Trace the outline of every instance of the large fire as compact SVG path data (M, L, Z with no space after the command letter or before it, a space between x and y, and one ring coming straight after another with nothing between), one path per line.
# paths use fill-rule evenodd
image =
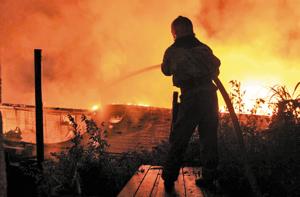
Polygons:
M92 106L91 109L91 110L95 112L101 109L102 107L98 104L96 104Z
M129 103L165 107L171 107L171 96L174 89L169 78L164 77L158 69L153 69L110 87L106 84L139 69L160 63L165 49L173 42L170 32L170 22L179 15L184 15L190 17L194 23L196 34L199 39L208 44L222 61L220 77L224 84L233 79L241 82L246 92L245 101L248 106L252 106L257 96L265 96L269 92L268 88L276 84L286 85L291 89L299 81L300 71L300 11L300 2L293 0L275 0L271 1L251 0L238 1L232 0L190 0L183 2L179 0L153 1L117 1L96 1L92 0L80 1L39 1L35 0L21 1L2 0L0 6L1 17L0 22L0 55L2 68L3 86L3 102L33 104L34 99L33 90L33 48L43 48L43 68L44 106L50 106L84 108L90 108L90 103ZM219 104L224 105L221 100Z

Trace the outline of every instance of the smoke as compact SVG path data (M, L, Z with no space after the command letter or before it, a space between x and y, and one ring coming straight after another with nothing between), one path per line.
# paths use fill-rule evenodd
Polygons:
M291 89L299 80L300 71L299 67L300 58L299 54L300 50L300 2L295 0L278 0L270 1L248 0L241 1L227 0L218 0L212 1L206 0L202 0L201 7L197 19L198 26L203 27L204 36L217 50L218 54L221 54L221 59L223 63L222 78L227 81L234 77L242 82L251 83L255 81L265 86L271 86L275 84L288 85Z
M3 70L3 92L4 102L34 104L33 52L33 48L43 48L43 78L44 102L46 106L83 107L89 107L93 104L103 102L148 102L149 91L156 92L163 89L155 89L163 84L167 87L166 81L157 70L112 89L108 89L103 85L108 81L116 80L122 75L151 64L156 64L161 61L164 48L172 41L169 32L170 21L179 14L192 15L191 11L198 5L188 0L186 5L181 5L179 0L175 2L170 0L162 2L158 1L145 2L136 0L130 3L123 1L96 1L92 0L82 1L69 0L65 1L56 0L52 1L26 0L1 0L0 8L1 16L0 26L1 40L1 55ZM155 76L157 84L148 84ZM148 100L143 101L143 97Z
M253 46L264 48L272 48L272 52L283 57L290 58L297 58L300 48L299 41L300 43L300 11L300 2L295 0L254 1L252 0L237 1L231 0L215 0L217 1L202 0L202 6L199 13L199 24L204 27L207 36L219 41L223 40L226 44L234 42L244 43Z
M170 32L170 22L179 15L184 15L189 17L194 21L197 37L210 45L218 57L222 60L221 76L226 82L232 79L245 80L266 80L270 81L294 83L299 74L300 24L299 3L295 0L286 1L282 0L267 1L253 0L238 1L230 0L190 0L183 2L179 0L153 1L133 0L129 3L125 1L61 0L44 1L38 0L1 0L0 7L0 55L2 67L3 85L3 96L4 102L34 104L33 48L43 48L43 97L45 106L71 107L78 108L90 108L93 104L104 103L142 103L158 106L170 107L171 103L171 80L161 75L160 70L153 70L129 79L112 87L105 86L111 82L147 66L160 63L165 49L173 42ZM259 73L267 73L267 77ZM264 71L272 69L269 73Z

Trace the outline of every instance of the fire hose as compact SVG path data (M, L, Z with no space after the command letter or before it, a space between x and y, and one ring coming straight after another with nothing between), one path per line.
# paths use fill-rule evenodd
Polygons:
M217 77L213 80L216 85L222 96L228 109L232 122L237 138L240 154L241 161L243 165L245 175L253 191L256 196L262 196L255 177L252 171L248 161L247 153L243 139L242 131L236 114L232 105L231 100L226 90L220 80ZM110 85L114 85L119 82L127 79L142 73L159 68L160 68L160 65L154 65L139 70L124 76L118 80L113 83L108 84ZM175 117L178 111L178 101L177 103L178 96L178 92L173 92L172 116ZM170 137L171 138L173 128L174 118L172 118L171 130Z
M243 139L242 132L237 116L235 112L229 96L226 90L223 85L219 79L220 78L216 78L213 80L221 94L225 102L229 112L237 138L240 152L240 157L244 167L245 172L244 173L247 178L252 189L256 196L261 196L260 190L259 189L254 175L248 162L247 153ZM169 141L172 142L172 136L173 126L175 122L177 115L179 107L178 98L178 92L174 91L176 92L173 92L172 113L172 117L171 130L169 138Z
M236 134L238 142L240 153L240 157L244 166L245 174L253 191L256 196L262 196L255 177L252 171L248 161L247 153L243 139L242 131L236 114L235 112L229 96L223 85L217 76L214 80L213 80L220 92L225 102L229 112Z
M240 152L240 157L244 168L244 172L247 179L253 191L256 196L262 196L258 187L257 182L254 175L248 162L247 153L243 139L242 131L236 114L230 98L225 88L221 82L219 78L216 78L213 80L221 94L225 102L229 112L237 138ZM172 113L172 117L171 130L169 140L171 143L172 139L172 132L174 123L177 116L179 106L178 99L178 92L174 91L176 92L173 92Z

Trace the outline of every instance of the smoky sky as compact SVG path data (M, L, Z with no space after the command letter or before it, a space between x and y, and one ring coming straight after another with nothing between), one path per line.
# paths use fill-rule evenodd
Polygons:
M233 41L248 43L250 45L257 40L268 41L263 43L267 49L271 45L273 52L277 55L289 58L297 58L300 50L300 11L300 2L296 0L278 0L270 1L248 0L239 1L231 0L217 0L213 1L207 0L202 0L200 11L198 17L199 24L203 27L207 36L220 41L224 41L228 44Z
M0 45L3 85L3 96L4 102L34 104L33 48L39 48L43 49L43 89L44 105L49 106L87 108L100 102L109 103L132 103L145 102L159 106L170 106L171 83L163 77L159 70L154 70L121 83L114 87L106 87L106 84L139 69L160 63L165 49L173 42L170 32L170 22L179 15L185 15L192 19L200 35L197 36L219 46L229 46L241 43L262 49L266 46L269 53L295 61L299 61L300 39L300 12L300 2L296 0L287 1L283 0L266 1L254 0L237 1L231 0L206 0L196 1L190 0L183 2L179 0L153 1L142 1L138 0L126 1L67 0L63 1L57 0L46 1L42 0L0 0Z

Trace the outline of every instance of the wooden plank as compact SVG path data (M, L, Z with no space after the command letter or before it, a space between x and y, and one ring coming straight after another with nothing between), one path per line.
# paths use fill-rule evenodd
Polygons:
M195 180L200 177L200 172L201 168L199 168L185 167L183 170L183 175L185 184L186 192L186 196L188 197L192 197L196 196L199 197L204 197L204 195L200 188L195 184Z
M174 191L173 192L169 194L165 192L164 184L164 180L161 177L162 169L160 172L154 188L153 189L153 193L152 191L151 197L167 197L172 196L185 197L185 189L183 176L182 171L182 169L180 169L180 173L178 179L175 183L174 187Z
M157 193L159 184L163 181L161 177L163 167L162 169L162 166L153 166L150 168L154 169L155 168L159 170L156 181L153 188L151 193L150 196L151 197L155 197Z
M176 181L174 186L175 188L175 192L176 196L181 196L179 197L183 196L182 197L186 196L185 191L185 186L186 188L183 175L183 170L181 167L180 171L177 181Z
M123 197L134 196L138 189L141 184L146 176L151 166L149 165L141 165L138 170L134 176L132 177L119 194L118 197Z
M137 191L135 196L138 197L146 197L150 196L157 180L160 169L156 167L152 167L154 168L150 168L143 181L139 187Z
M164 196L165 196L164 190L163 179L161 178L162 170L163 169L160 169L158 175L158 176L153 189L151 193L151 196L149 197Z
M196 186L195 182L196 178L200 177L201 168L195 168L189 167L181 168L178 179L175 183L174 187L174 191L170 194L166 193L164 186L164 181L161 177L162 171L162 166L156 166L142 165L138 171L125 186L118 196L121 197L131 196L144 197L144 196L159 197L177 196L181 197L190 196L204 197L204 192L200 188Z

